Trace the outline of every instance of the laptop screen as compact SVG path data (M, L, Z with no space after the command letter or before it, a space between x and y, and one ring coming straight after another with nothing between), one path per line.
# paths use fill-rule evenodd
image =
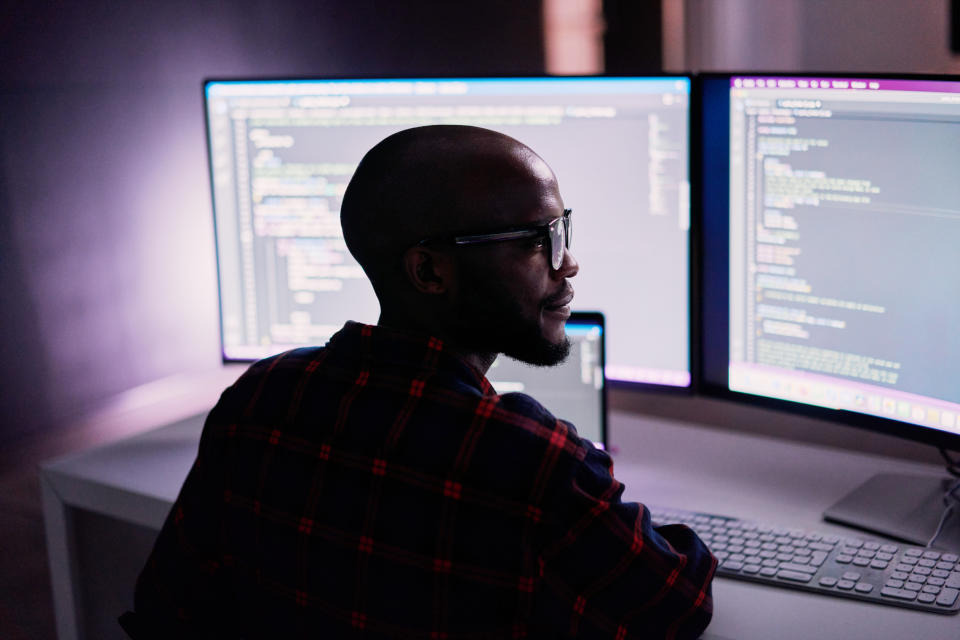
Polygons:
M602 314L591 312L574 312L566 324L566 331L571 343L570 355L564 363L554 367L539 367L525 364L501 355L493 364L486 376L498 393L521 392L533 397L557 417L570 422L575 426L580 436L603 448L606 444L606 414L604 370L605 352L604 318Z

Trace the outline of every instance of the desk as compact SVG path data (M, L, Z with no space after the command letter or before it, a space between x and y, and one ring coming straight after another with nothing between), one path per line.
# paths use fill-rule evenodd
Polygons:
M204 415L199 415L99 448L47 462L40 470L59 639L124 637L115 620L118 614L131 607L134 581L195 456ZM762 520L780 525L851 535L851 530L821 521L821 511L878 471L939 475L935 466L729 432L692 424L614 412L610 420L611 440L621 452L615 456L615 474L627 487L625 498L660 505ZM937 615L719 578L714 581L715 615L703 640L830 640L882 639L941 640L960 638L960 616Z

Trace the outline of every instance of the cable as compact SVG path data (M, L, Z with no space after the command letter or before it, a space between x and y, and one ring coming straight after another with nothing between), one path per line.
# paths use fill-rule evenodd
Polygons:
M956 493L960 488L960 479L957 479L945 493L943 497L945 508L942 514L937 527L933 535L927 543L926 547L932 547L937 539L941 534L951 514L953 514L957 505L960 504L960 497ZM955 473L952 469L950 473Z
M942 457L946 463L946 470L952 475L956 477L960 477L960 460L953 458L946 449L942 447L938 449Z

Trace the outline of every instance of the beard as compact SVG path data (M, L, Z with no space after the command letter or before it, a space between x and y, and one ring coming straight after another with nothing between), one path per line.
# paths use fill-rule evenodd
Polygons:
M571 349L571 343L565 334L559 342L554 342L546 337L540 324L540 316L546 301L541 301L535 308L538 314L533 319L524 314L523 304L497 283L472 275L466 269L462 273L463 294L457 306L456 315L460 343L471 350L490 353L501 353L516 360L535 366L554 366L566 361Z

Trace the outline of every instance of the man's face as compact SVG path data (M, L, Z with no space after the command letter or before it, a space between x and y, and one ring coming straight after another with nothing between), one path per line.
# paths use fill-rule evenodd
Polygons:
M537 365L554 365L566 359L570 346L564 330L574 292L568 280L577 274L579 267L572 255L565 250L562 264L558 270L552 270L549 239L542 237L456 247L459 278L454 300L456 319L464 343L479 350L502 353L521 361ZM479 197L477 203L481 225L477 230L498 230L509 227L544 224L562 215L564 207L555 178L547 165L534 154L525 155L516 176Z

